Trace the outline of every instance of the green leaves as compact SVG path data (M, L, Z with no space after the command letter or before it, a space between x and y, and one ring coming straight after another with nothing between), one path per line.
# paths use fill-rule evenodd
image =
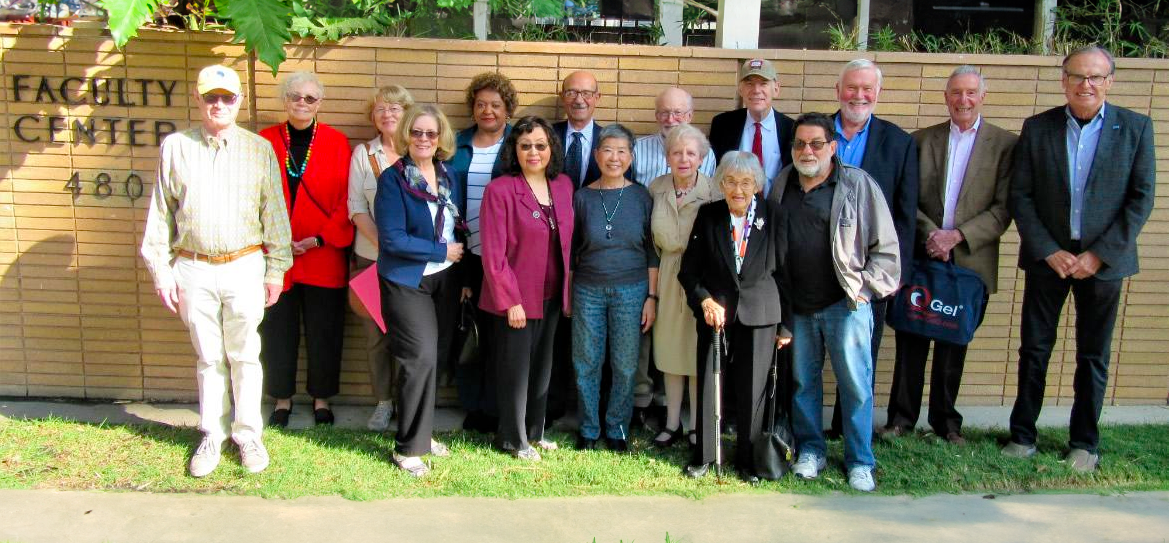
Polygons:
M230 19L230 25L236 32L233 42L244 42L247 51L256 53L258 59L272 69L273 76L277 73L280 65L287 57L283 46L291 41L290 29L291 8L286 2L279 0L220 0L219 5L220 13Z
M121 48L133 37L137 36L137 31L140 26L147 21L158 7L158 0L99 0L100 6L107 11L109 29L117 47Z

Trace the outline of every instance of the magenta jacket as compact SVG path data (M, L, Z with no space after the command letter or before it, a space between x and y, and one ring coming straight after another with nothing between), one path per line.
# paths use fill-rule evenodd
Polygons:
M480 233L483 270L483 281L479 305L484 311L498 315L505 315L508 308L521 304L528 319L543 319L544 280L547 261L550 257L562 259L563 278L561 307L565 307L569 301L569 261L574 221L572 202L573 184L567 175L561 174L550 182L560 244L560 255L549 255L549 227L541 212L538 217L533 214L539 211L539 206L523 176L507 174L493 179L486 187L480 210Z

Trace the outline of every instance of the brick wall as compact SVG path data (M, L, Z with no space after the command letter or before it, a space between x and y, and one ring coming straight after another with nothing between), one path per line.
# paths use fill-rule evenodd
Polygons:
M172 123L180 129L197 120L189 84L201 66L228 62L241 73L250 96L241 113L241 124L257 128L284 120L273 76L224 35L146 32L120 52L99 30L4 25L0 29L3 83L0 91L0 395L140 399L193 399L194 391L193 355L185 328L155 298L150 279L137 253L156 164L155 132ZM283 71L314 70L328 87L320 118L347 133L355 144L375 135L365 116L365 102L376 86L397 82L411 90L418 102L437 102L459 128L470 123L462 92L471 75L493 69L512 77L520 94L519 114L561 117L555 94L560 80L571 71L587 68L597 76L603 96L596 115L602 123L618 121L643 134L654 130L653 97L667 85L680 85L695 95L695 123L704 129L715 114L736 107L736 67L742 59L757 55L775 60L783 88L776 107L787 114L837 109L832 85L840 68L854 53L781 50L745 51L693 48L376 38L354 38L329 46L306 42L290 46ZM877 113L911 131L945 120L942 90L950 70L961 62L983 66L991 88L983 111L987 120L1016 131L1030 114L1063 103L1057 58L1038 57L880 53L871 56L885 71L885 83ZM1115 404L1161 404L1169 389L1169 294L1161 285L1169 279L1169 179L1161 177L1157 206L1141 237L1142 273L1126 283L1115 338L1108 401ZM1018 239L1013 227L1004 238L1000 285L968 357L961 403L998 405L1013 402L1022 280L1014 265ZM1160 144L1158 172L1168 172L1169 61L1121 60L1110 100L1153 116ZM344 400L369 401L361 328L352 319L347 327L341 391ZM1065 314L1049 377L1048 403L1070 403L1074 367L1074 328ZM893 342L889 331L878 367L878 403L885 403L891 378ZM85 130L73 130L74 121L95 122L92 144ZM102 172L109 176L109 195L94 182ZM76 198L66 185L75 172L80 186ZM97 96L109 103L93 104L93 79L97 78Z

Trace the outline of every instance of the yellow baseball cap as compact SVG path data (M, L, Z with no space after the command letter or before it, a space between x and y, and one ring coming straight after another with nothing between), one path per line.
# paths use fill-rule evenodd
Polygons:
M197 81L197 90L199 94L205 94L215 90L224 90L236 95L241 94L241 85L239 77L234 70L220 65L214 65L203 68L200 72Z

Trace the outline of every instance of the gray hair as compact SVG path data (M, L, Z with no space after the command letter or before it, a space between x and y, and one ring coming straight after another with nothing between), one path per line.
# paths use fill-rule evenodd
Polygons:
M618 123L614 123L604 127L600 132L595 144L598 148L601 143L608 139L624 139L632 151L634 140L634 135L629 129Z
M1067 54L1060 65L1066 74L1066 66L1074 57L1085 54L1098 53L1103 55L1107 60L1109 64L1109 75L1114 75L1115 71L1115 61L1113 55L1106 49L1097 45L1088 45L1076 49Z
M703 158L708 154L710 147L709 142L704 134L698 129L687 123L682 123L672 128L667 134L665 140L665 150L667 157L670 151L676 146L683 143L692 141L697 143L699 148L699 156Z
M758 159L753 153L742 151L728 151L722 158L716 170L713 178L716 184L721 185L726 176L735 173L748 173L754 178L757 192L765 187L765 175Z
M947 82L947 86L948 88L949 81L958 76L972 74L977 76L979 81L979 92L984 94L987 90L987 83L979 68L972 65L960 65L952 71Z
M281 81L279 87L280 96L282 97L286 95L295 87L305 82L310 82L315 85L320 92L319 98L324 98L325 92L325 88L315 73L307 71L298 71L290 74Z
M879 67L873 62L870 60L861 58L850 61L842 68L838 78L838 82L842 81L845 74L849 72L865 69L872 69L876 73L877 79L877 87L883 87L883 74Z

